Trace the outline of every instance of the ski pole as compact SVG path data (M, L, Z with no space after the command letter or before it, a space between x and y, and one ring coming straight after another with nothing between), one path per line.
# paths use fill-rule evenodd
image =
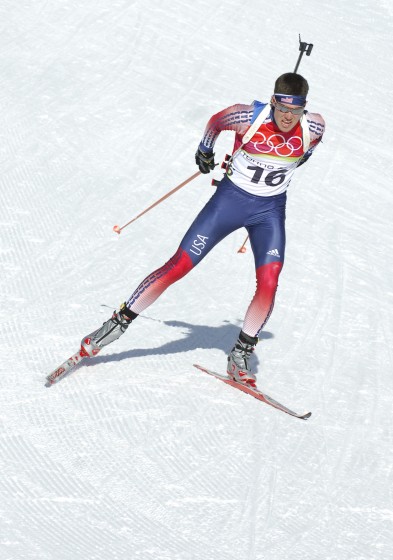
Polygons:
M245 246L249 238L249 236L248 234L242 245L238 250L237 252L240 253L244 253L246 252L246 248Z
M313 44L304 42L301 41L301 37L299 33L299 49L300 53L293 73L297 73L303 54L306 53L306 56L310 56L313 48ZM240 253L246 253L246 249L245 245L249 237L247 234L247 236L241 247L239 248L237 252Z
M197 171L197 172L170 191L143 211L120 228L117 224L113 227L113 231L120 234L122 230L135 221L150 210L162 202L194 179L201 174L201 171Z

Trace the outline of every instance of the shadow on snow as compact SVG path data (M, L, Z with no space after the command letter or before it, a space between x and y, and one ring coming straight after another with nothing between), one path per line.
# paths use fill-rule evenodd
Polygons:
M138 357L182 353L199 349L217 349L222 351L227 355L233 346L237 338L240 331L239 326L227 322L221 326L215 327L203 325L196 325L180 321L173 320L171 321L158 321L170 327L185 329L182 334L185 335L178 339L153 348L135 348L125 351L108 355L100 355L89 360L87 365L93 365L101 363L114 362ZM274 334L264 331L259 336L260 340L273 338ZM124 336L131 336L130 341L130 345L132 345L132 331L135 326L131 324ZM256 366L258 362L256 355L254 355L253 360ZM143 316L144 319L156 320Z

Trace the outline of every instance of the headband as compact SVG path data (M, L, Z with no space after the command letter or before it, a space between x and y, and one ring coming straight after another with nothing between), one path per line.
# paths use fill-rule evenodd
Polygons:
M306 97L304 96L295 96L286 94L274 93L274 96L277 102L291 105L295 105L304 106L306 103Z

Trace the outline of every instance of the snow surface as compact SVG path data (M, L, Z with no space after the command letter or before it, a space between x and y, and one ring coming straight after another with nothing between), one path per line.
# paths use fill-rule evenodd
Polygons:
M391 121L393 6L390 0L345 2L227 0L221 1L66 0L23 2L0 0L1 315L0 440L0 560L72 560L368 560L393 558L392 214L393 210ZM45 375L77 350L81 337L99 326L148 273L172 255L188 225L213 192L209 177L199 177L117 236L112 232L195 172L194 153L209 116L232 103L269 99L276 76L296 66L299 35L315 45L311 57L304 56L299 69L310 81L309 109L323 114L328 125L325 140L309 163L299 170L289 190L287 256L274 311L257 351L259 386L294 410L314 412L307 422L292 418L193 369L195 361L221 371L254 290L252 252L236 253L246 234L242 229L223 241L191 274L170 289L132 325L126 335L52 389L44 388ZM219 137L217 160L232 146L231 133Z

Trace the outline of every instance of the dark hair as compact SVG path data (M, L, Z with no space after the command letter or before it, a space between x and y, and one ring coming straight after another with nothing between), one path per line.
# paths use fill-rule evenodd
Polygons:
M279 93L297 96L301 96L306 97L309 89L308 83L306 79L300 75L295 73L290 72L281 75L277 79L275 83L274 89L274 93Z

